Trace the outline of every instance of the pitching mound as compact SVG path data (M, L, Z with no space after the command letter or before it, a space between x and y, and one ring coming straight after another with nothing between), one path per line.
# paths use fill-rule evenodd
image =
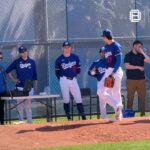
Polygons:
M104 120L99 119L99 120L74 121L70 122L65 122L38 124L34 124L30 125L26 124L18 125L10 125L0 126L0 149L3 150L20 150L47 147L63 146L74 145L96 143L121 141L142 140L150 139L150 118L148 117L143 117L141 118L124 119L123 121L114 123Z

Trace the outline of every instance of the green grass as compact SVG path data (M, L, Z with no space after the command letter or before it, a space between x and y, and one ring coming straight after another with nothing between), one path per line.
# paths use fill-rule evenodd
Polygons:
M40 118L36 119L33 119L33 123L46 123L47 122L46 118ZM57 122L60 122L67 121L66 117L58 117L57 120ZM109 118L113 118L114 116L114 114L109 114L108 116ZM140 113L139 112L135 114L136 117L140 117ZM92 118L93 119L97 119L97 115L93 115ZM146 116L150 116L150 112L146 112ZM78 120L78 117L76 116L75 115L74 120ZM19 120L13 120L12 123L17 121ZM87 119L90 119L90 116L87 116Z
M33 119L33 123L45 123L46 121L46 119L45 118L41 118L39 119ZM66 117L58 117L57 120L57 122L62 122L67 120ZM138 111L135 115L135 117L140 117L140 113ZM108 116L109 118L113 118L114 116L114 114L109 114ZM97 119L97 117L98 116L94 115L93 114L92 119ZM146 116L150 116L150 112L146 112ZM76 116L75 115L74 120L78 120L78 117ZM90 119L90 116L87 116L87 119Z
M118 142L106 143L98 144L82 145L77 146L61 147L49 148L35 149L38 150L150 150L150 141L134 141L136 142L131 141L133 142Z

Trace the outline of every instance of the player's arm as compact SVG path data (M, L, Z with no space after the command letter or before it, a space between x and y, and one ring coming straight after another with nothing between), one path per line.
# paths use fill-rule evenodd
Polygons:
M20 81L13 76L11 72L15 69L16 69L16 61L15 61L6 69L6 73L11 80L16 84L20 83Z
M144 52L142 48L138 51L144 56L144 62L146 63L150 63L150 57Z
M135 70L139 69L140 71L144 71L144 67L131 65L130 63L125 63L125 68L129 70Z
M60 65L58 59L55 61L55 74L59 81L60 77Z
M76 63L77 61L76 67L77 67L76 71L78 75L80 74L81 70L81 66L79 57L77 55L77 58Z
M7 74L8 76L16 85L20 83L20 81L13 76L12 73L9 73Z
M90 67L88 71L88 75L92 76L93 77L97 76L96 75L96 69L94 61L93 63ZM95 72L95 73L94 74L94 72Z
M116 65L115 63L114 69L111 75L115 74L118 70L122 63L122 49L120 45L117 45L115 49Z
M119 54L115 56L116 58L116 63L114 67L114 69L111 75L115 74L121 65L122 63L122 54Z
M140 66L135 66L130 64L130 57L129 59L128 55L126 55L124 60L125 68L129 70L137 70L137 69L141 71L144 71L144 67Z
M5 85L7 85L7 78L6 67L5 66L1 66L1 70L3 77Z
M144 61L145 63L149 63L150 65L150 57L146 54L145 53L143 54L145 58Z

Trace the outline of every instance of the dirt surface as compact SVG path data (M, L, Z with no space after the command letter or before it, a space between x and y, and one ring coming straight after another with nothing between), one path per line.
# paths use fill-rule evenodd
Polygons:
M28 124L14 125L10 125L0 126L0 150L22 150L38 148L45 147L66 146L73 145L96 143L121 141L142 140L150 139L150 117L144 117L140 118L124 119L123 121L119 122L112 123L112 122L100 119L98 120L75 121L67 122L46 123L44 124L34 124L30 125Z

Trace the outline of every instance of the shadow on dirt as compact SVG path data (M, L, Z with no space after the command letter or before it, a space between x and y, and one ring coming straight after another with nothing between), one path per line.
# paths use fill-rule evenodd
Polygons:
M37 128L34 130L21 130L18 132L17 133L17 134L21 134L24 133L37 131L44 132L48 132L49 131L53 132L60 131L71 130L79 128L86 126L93 126L94 128L95 125L110 124L113 122L106 122L104 123L94 123L80 124L74 124L68 125L70 124L65 125L67 124L63 125L55 126L49 125Z
M150 120L146 119L142 120L138 120L128 123L122 123L119 125L124 125L124 126L128 125L141 124L150 124Z

